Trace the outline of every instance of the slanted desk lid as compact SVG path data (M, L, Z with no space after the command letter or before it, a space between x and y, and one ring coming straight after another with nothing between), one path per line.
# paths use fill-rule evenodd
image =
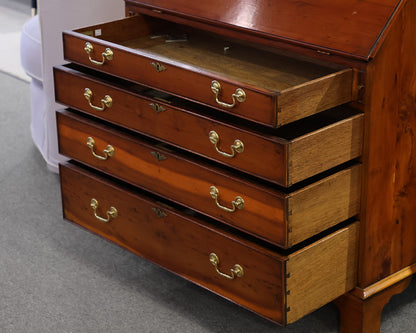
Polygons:
M241 30L274 39L289 42L344 55L350 57L367 60L373 56L378 43L393 14L401 1L395 0L236 0L130 0L126 1L144 7L163 11L175 15L228 28Z

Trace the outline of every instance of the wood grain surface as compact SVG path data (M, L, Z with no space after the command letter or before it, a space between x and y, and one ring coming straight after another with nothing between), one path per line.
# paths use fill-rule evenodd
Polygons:
M389 34L375 59L369 65L367 75L367 111L365 130L366 134L364 150L364 187L362 209L363 230L360 263L360 273L359 286L363 289L388 276L416 262L416 226L415 222L416 202L416 161L415 157L416 107L416 74L413 55L416 54L416 44L414 38L416 34L416 1L408 1L393 23Z
M215 108L222 111L269 126L275 127L350 101L352 97L352 70L337 71L330 67L326 68L315 63L279 55L223 39L219 36L207 36L200 32L186 31L191 35L186 42L166 42L164 37L143 36L143 32L149 31L154 24L147 24L147 20L138 15L101 26L90 27L76 31L68 31L64 33L64 59L138 82L148 86L157 88ZM101 66L96 66L90 62L84 49L85 41L91 42L95 49L94 54L99 60L105 47L110 47L114 53L114 59L106 62ZM211 89L211 84L214 79L222 85L217 97L219 101L232 105L232 96L239 89L243 89L246 95L246 101L238 102L231 109L220 105ZM139 31L138 38L127 40L123 36L118 42L115 38L123 32L115 33L116 30L124 31L126 26L133 25L137 25L135 30ZM153 68L152 63L163 65L165 69L159 72ZM278 103L279 110L276 106L280 93L284 99ZM172 29L184 29L181 27L169 27L168 32ZM164 34L159 31L155 31L156 35ZM292 97L296 96L296 104ZM277 119L281 114L282 120Z
M329 168L358 157L362 154L363 133L364 119L363 114L359 114L350 118L341 121L295 139L288 145L287 153L288 167L288 184L293 184L301 180L323 171Z
M307 209L316 210L313 203L316 199L314 195L329 197L328 203L340 209L338 213L326 214L313 214L309 216L303 211L295 207L290 217L298 227L293 228L291 235L293 244L307 238L324 229L356 214L354 210L348 208L358 197L349 197L359 179L355 177L356 183L342 181L346 174L342 173L324 179L287 199L289 195L269 186L245 179L243 175L232 174L211 165L185 157L159 146L141 141L137 138L85 119L69 112L58 113L58 132L60 152L65 155L152 192L158 194L252 234L282 247L288 247L287 207L288 203L295 204L298 196L303 197L302 205ZM109 144L115 148L114 156L105 161L95 158L86 144L88 137L93 137L96 143L98 155ZM210 186L215 186L219 192L218 203L223 207L232 208L232 203L238 195L245 201L245 207L232 213L221 210L210 195ZM158 161L152 154L153 151L163 155L165 160ZM305 229L298 225L308 225L315 227ZM302 217L296 221L298 212Z
M240 0L226 1L214 0L207 2L198 2L191 0L129 0L125 2L137 11L143 11L147 9L146 13L152 13L161 17L169 16L170 20L177 20L185 18L190 25L200 22L212 27L222 28L224 34L238 31L242 34L260 36L266 39L274 39L290 44L301 45L305 47L343 55L360 59L368 59L373 48L390 18L393 14L399 1L395 0L381 0L373 1L367 0L339 1L321 0L317 1L275 0Z
M295 192L290 194L287 198L288 215L287 219L289 232L288 237L288 246L290 247L311 236L319 233L336 224L359 214L360 210L361 178L362 178L361 165L356 165Z
M222 120L216 117L199 113L191 108L183 108L180 104L175 106L175 98L163 97L168 100L164 102L147 96L152 95L142 87L135 85L133 90L124 80L120 88L114 87L114 83L97 79L66 67L54 68L56 100L61 103L131 129L185 149L283 186L287 186L359 156L362 137L361 128L362 114L346 120L349 125L338 122L333 126L324 126L326 120L323 114L322 127L306 125L304 131L301 124L275 132L251 128L246 125L235 126L227 120ZM215 131L219 137L218 149L229 154L232 152L230 146L237 140L243 141L245 151L232 158L225 157L219 154L209 139L210 131ZM97 111L90 107L83 94L86 87L93 91L92 104L100 107L100 100L107 95L111 96L114 104L103 112ZM166 110L156 113L149 104L161 105ZM287 156L292 166L287 170ZM333 116L341 111L333 109ZM300 137L292 139L293 133ZM285 153L289 149L290 155ZM308 133L307 137L302 135Z
M345 228L338 231L310 246L295 253L290 255L286 263L286 274L288 277L286 281L287 294L286 299L286 306L291 309L287 313L287 323L291 323L297 320L312 310L320 307L354 288L357 278L357 264L359 229L359 223L357 222Z
M191 281L276 322L283 323L284 319L283 308L283 263L284 257L280 256L247 241L215 228L207 223L183 214L142 196L125 190L97 176L77 168L60 166L63 201L64 217L94 232L163 267ZM229 280L217 274L214 267L208 259L211 252L216 253L220 261L218 268L227 275L235 264L242 265L244 272L244 277ZM118 217L107 223L101 222L95 218L90 203L93 197L99 202L98 213L103 217L111 205L118 209ZM166 216L158 218L153 209L160 209Z
M286 324L286 310L288 323L339 296L350 288L356 269L355 259L357 240L357 223L344 228L288 256L281 255L219 228L156 202L132 190L127 190L120 186L78 167L67 165L60 167L64 217L187 279L261 315L282 325ZM209 253L215 253L220 260L219 269L226 274L231 274L229 269L238 264L244 269L244 276L229 280L219 275L209 260ZM90 204L92 197L100 203L96 213L103 217L111 205L117 209L119 215L105 224L96 218ZM155 214L155 210L163 211L163 216ZM338 259L345 256L345 261Z

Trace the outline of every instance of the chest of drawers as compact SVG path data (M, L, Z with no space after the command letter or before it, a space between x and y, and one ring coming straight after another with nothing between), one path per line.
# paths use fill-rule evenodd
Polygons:
M220 3L198 4L191 1L126 1L126 19L65 32L63 36L65 58L72 63L54 68L56 100L71 109L56 112L60 152L74 161L60 167L64 217L189 280L282 325L290 323L336 298L342 313L342 329L346 331L377 329L377 322L365 327L369 311L355 311L354 302L384 304L390 295L399 290L413 272L415 252L410 241L416 238L416 233L408 217L412 215L414 186L406 171L413 172L411 107L415 106L413 73L404 72L411 64L405 59L387 70L385 61L398 50L389 45L397 43L395 32L410 24L407 16L415 12L412 0L403 8L361 2L352 6L363 11L354 24L372 26L354 46L347 32L333 31L333 48L314 30L306 37L306 27L270 21L280 6L289 19L300 9L297 3L246 2L223 8ZM340 4L331 17L319 3L317 14L311 9L305 13L305 26L311 15L320 15L324 21L347 8ZM372 48L366 48L389 18L389 27ZM400 45L415 49L406 35L402 34ZM377 20L366 17L372 6L379 11ZM244 15L250 15L254 23L261 17L265 22L254 27ZM410 100L395 105L406 90ZM380 241L383 227L393 232ZM386 296L375 302L374 294ZM400 239L401 249L394 244Z

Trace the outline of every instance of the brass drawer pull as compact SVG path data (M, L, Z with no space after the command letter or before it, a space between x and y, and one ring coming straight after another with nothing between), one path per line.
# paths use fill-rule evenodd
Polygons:
M239 264L235 264L233 268L229 270L231 270L231 275L228 275L219 271L218 267L219 263L219 259L217 255L215 253L211 253L209 256L209 260L214 267L215 267L216 271L219 275L223 277L232 280L236 278L234 277L242 277L244 276L244 272L243 268Z
M91 58L91 55L93 52L94 51L93 46L90 42L86 42L84 49L88 55L89 57L90 62L96 65L98 65L100 66L104 64L106 60L109 61L111 61L112 60L114 55L113 51L109 48L107 48L106 47L105 52L102 53L102 61L98 61Z
M158 62L154 63L156 62L152 62L151 64L154 69L158 72L166 71L167 69L166 67Z
M86 145L90 148L93 155L95 157L98 159L102 160L106 160L110 157L114 156L114 149L111 145L107 145L106 149L103 150L104 154L104 156L101 156L95 153L95 141L92 137L88 137Z
M94 198L92 198L90 204L94 212L94 216L100 221L106 223L110 222L111 218L115 219L118 215L117 209L114 207L110 207L110 210L106 212L107 216L107 218L105 218L98 216L97 211L98 205L98 201Z
M209 139L212 144L214 144L216 151L221 155L225 157L231 158L235 156L236 153L242 153L244 150L244 145L242 141L238 139L236 139L232 145L230 147L232 152L231 154L220 151L217 145L218 144L220 139L218 134L214 131L210 131L209 134Z
M112 99L109 95L105 95L104 99L101 99L101 107L97 106L94 106L91 101L92 95L93 95L92 91L88 88L85 88L84 92L84 96L88 102L91 108L92 108L97 111L103 111L107 108L110 108L112 105Z
M223 206L219 204L218 199L219 195L219 191L215 186L211 186L210 189L210 193L211 197L215 200L216 205L223 210L227 212L235 212L237 208L238 209L244 209L245 206L243 198L239 196L236 197L234 201L232 201L232 207L234 208L228 208Z
M221 106L227 108L231 108L235 107L237 101L241 103L245 101L246 99L246 94L243 89L239 88L237 88L235 93L232 96L233 103L231 104L226 103L219 100L219 96L221 93L221 86L219 82L215 80L211 82L211 89L213 93L214 93L216 98L216 102Z

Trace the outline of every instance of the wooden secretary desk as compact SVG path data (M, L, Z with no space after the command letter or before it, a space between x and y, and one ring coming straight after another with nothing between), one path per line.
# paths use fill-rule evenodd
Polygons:
M381 311L391 296L405 289L416 269L416 157L414 153L416 124L416 0L335 1L253 0L205 1L183 0L126 0L126 19L63 33L64 55L70 64L54 68L56 100L70 109L56 112L60 152L73 160L60 168L64 217L193 282L282 325L289 324L323 305L335 300L341 312L341 332L379 332Z

